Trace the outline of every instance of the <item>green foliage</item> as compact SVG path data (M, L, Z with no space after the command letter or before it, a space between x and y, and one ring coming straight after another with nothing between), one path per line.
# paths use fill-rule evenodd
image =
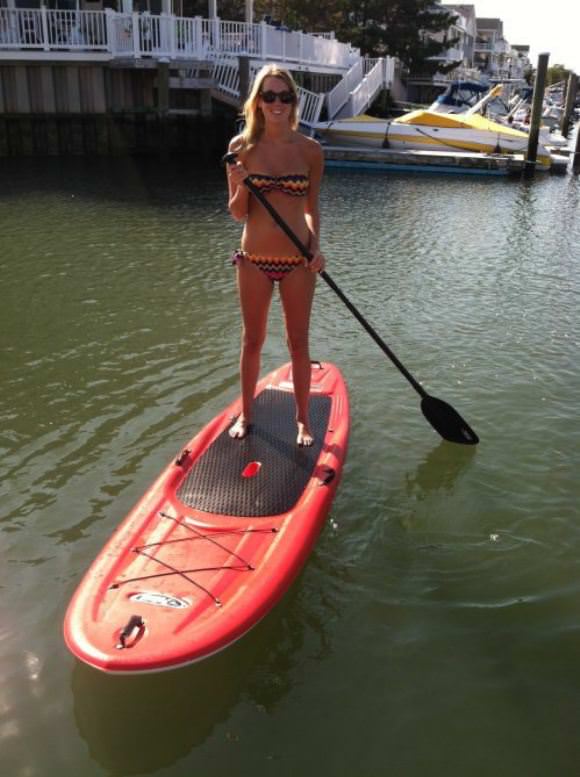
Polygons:
M442 43L432 39L429 34L446 33L457 17L447 12L433 0L254 0L254 18L257 23L267 17L290 28L311 32L334 31L340 40L351 43L361 49L361 53L373 57L389 55L397 57L413 71L427 72L438 69L437 63L429 62L428 58L439 54L456 43L456 39L448 39ZM219 0L218 13L223 20L244 20L244 0ZM207 16L207 0L184 0L184 9L189 14Z
M388 55L397 57L413 71L429 68L428 58L436 55L454 45L457 39L449 39L442 43L431 38L428 34L445 33L457 17L445 11L430 0L348 0L344 22L339 31L342 40L351 40L366 54L372 56Z
M562 65L556 64L548 68L546 82L548 86L559 82L567 80L570 71Z
M254 14L256 21L261 21L264 16L270 16L274 21L282 23L291 29L309 32L326 32L334 30L339 24L348 3L344 0L319 0L315 2L307 0L254 0Z
M255 0L255 16L258 21L266 14L292 28L310 32L319 31L335 31L338 38L359 48L363 54L374 57L388 55L397 57L411 69L433 70L438 69L436 63L429 63L428 58L439 54L456 43L456 39L448 39L443 43L433 40L428 34L446 33L457 17L445 11L431 0L318 0L314 2L310 0Z
M221 19L229 21L244 21L244 0L218 0L218 15ZM207 0L183 0L183 12L185 16L200 16L206 18L208 17L208 4Z

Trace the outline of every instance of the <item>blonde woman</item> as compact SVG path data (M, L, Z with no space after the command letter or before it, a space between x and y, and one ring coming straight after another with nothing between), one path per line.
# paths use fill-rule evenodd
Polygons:
M310 446L313 442L308 413L310 385L309 323L317 271L324 269L325 260L319 249L319 193L323 167L323 156L319 143L298 133L297 88L289 72L274 65L266 65L256 76L249 96L244 105L245 130L230 142L229 151L237 153L237 163L228 167L229 209L233 218L244 223L240 249L234 253L243 324L240 366L242 397L242 411L230 430L230 437L241 439L251 431L253 397L260 370L260 356L267 329L268 313L275 283L279 284L289 351L291 356L296 404L297 445ZM248 176L255 186L267 197L283 219L313 255L313 261L307 262L261 204L253 197L243 183Z

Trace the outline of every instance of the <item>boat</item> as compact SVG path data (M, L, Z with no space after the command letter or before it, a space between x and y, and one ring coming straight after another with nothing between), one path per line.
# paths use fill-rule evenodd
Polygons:
M233 440L227 431L242 408L239 398L207 425L179 453L137 503L95 559L72 597L64 622L64 639L75 657L99 670L113 674L150 672L171 669L206 658L232 644L262 619L284 594L304 564L321 529L339 483L348 443L349 409L347 389L339 370L332 363L313 363L310 408L314 445L309 448L296 446L295 407L291 365L286 364L264 377L257 386L252 431L242 440Z
M448 87L439 95L429 107L430 111L445 113L463 113L474 106L490 89L489 85L477 81L469 80L456 80L449 83Z
M419 109L394 119L381 119L364 114L349 118L319 123L316 128L322 140L330 144L346 146L358 146L406 151L417 150L443 152L464 152L507 155L526 154L528 145L529 134L491 120L475 112L471 108L469 112L456 114L444 113L427 109ZM540 141L537 151L537 168L547 170L551 167L553 160L550 152Z

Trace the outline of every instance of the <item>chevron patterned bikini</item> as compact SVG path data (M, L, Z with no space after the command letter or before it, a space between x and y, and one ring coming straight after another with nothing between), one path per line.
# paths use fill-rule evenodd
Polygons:
M304 264L304 259L301 255L281 256L272 256L249 253L240 249L235 252L232 257L232 263L237 265L243 259L249 261L261 270L272 282L281 281L292 271L297 267ZM259 173L252 173L247 177L262 194L273 191L279 191L288 195L298 197L307 195L310 183L308 175L300 174L291 174L279 176L275 176Z
M279 176L274 176L261 173L252 173L247 177L261 193L266 193L272 191L278 191L291 196L304 196L308 193L309 187L309 179L308 175L300 174L291 174Z
M289 256L271 256L254 254L246 252L240 249L235 252L232 257L232 264L237 265L244 259L252 263L266 275L270 281L274 282L282 280L297 267L304 264L304 259L301 255Z

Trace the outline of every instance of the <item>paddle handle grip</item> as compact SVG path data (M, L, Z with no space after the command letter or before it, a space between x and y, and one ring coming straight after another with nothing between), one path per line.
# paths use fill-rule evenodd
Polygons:
M426 392L399 360L380 336L355 306L342 291L325 270L318 273L346 306L376 343L403 375L422 398L428 396ZM307 260L311 262L313 255L309 250L294 233L251 180L247 176L244 180L245 185L268 212L276 223L293 243ZM233 151L224 156L223 161L227 164L234 164L238 155Z

